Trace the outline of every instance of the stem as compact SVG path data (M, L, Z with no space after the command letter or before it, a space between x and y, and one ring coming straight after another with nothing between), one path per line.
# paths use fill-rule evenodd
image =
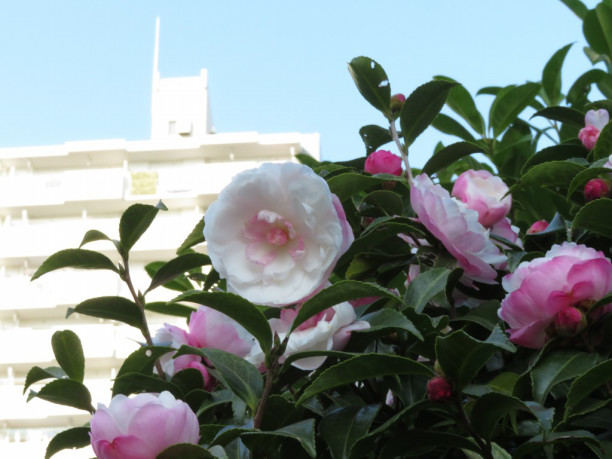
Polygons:
M255 429L259 429L262 421L268 399L271 393L273 384L275 379L276 379L277 373L279 367L277 358L272 363L270 368L267 374L261 400L257 409L253 422L253 426Z
M463 422L468 431L472 436L482 452L483 459L494 459L492 454L491 445L489 441L485 442L478 434L474 429L467 415L461 402L457 396L455 396L454 401Z
M412 185L413 179L412 173L408 159L408 150L401 142L395 126L395 121L390 119L390 129L394 140L400 152L405 166L407 178L410 185Z
M144 305L140 297L136 292L133 285L130 274L128 261L125 256L123 259L124 267L123 280L127 285L134 300L141 312L142 316L142 328L141 330L148 346L153 346L153 344L148 325L146 318ZM154 364L161 380L165 380L165 374L161 365L161 364L157 358Z

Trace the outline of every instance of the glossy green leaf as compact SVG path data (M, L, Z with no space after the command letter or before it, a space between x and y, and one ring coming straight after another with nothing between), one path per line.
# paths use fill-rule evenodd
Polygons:
M597 199L586 204L577 214L573 222L573 228L585 229L604 236L608 238L612 238L612 219L608 218L602 218L602 216L608 216L612 215L612 199Z
M308 419L271 431L252 431L244 433L242 437L246 444L248 445L247 439L250 437L260 438L264 439L271 436L289 438L295 440L300 444L310 457L315 458L316 456L315 433L315 423L314 419Z
M496 428L498 421L505 415L517 410L531 412L524 402L513 396L492 392L481 396L474 405L470 417L471 423L476 432L485 439L489 440L492 436Z
M152 302L145 305L145 310L163 314L186 318L189 319L192 313L197 310L193 307L176 303L156 302Z
M404 209L404 203L402 198L399 194L389 190L376 190L367 194L364 198L361 204L372 206L376 208L378 214L379 216L381 212L387 215L400 215Z
M156 374L155 376L138 373L124 373L116 378L113 387L113 393L127 395L144 392L160 393L164 391L168 391L176 398L183 398L184 394L178 386L170 382L161 379Z
M542 88L550 106L555 105L561 101L561 71L563 63L572 44L568 44L554 53L543 69L542 80Z
M439 336L436 340L435 348L438 361L444 373L454 384L456 390L460 391L469 384L494 353L501 351L514 352L514 347L502 331L497 326L485 341L477 340L461 330L456 331L446 336Z
M577 110L569 107L557 106L551 106L540 110L533 114L531 118L538 117L543 117L547 119L564 123L568 123L580 127L584 127L584 114Z
M81 342L78 336L70 330L56 331L52 336L51 343L55 358L68 377L74 380L82 383L84 378L85 361Z
M349 172L334 176L328 179L327 182L331 192L337 195L341 201L348 199L357 194L363 191L367 191L373 188L378 188L384 183L388 183L392 179L389 175L384 178L359 174L353 172ZM397 176L396 181L401 182L404 180L398 177Z
M498 137L533 100L540 90L540 84L536 83L527 83L523 85L500 91L491 107L489 124L493 129L494 136Z
M404 308L408 307L413 308L416 312L421 313L430 300L439 293L445 290L449 276L451 271L444 268L436 268L421 273L410 282L404 296Z
M263 351L267 354L271 348L273 335L269 324L266 318L258 308L247 300L235 294L224 292L205 292L193 291L180 295L172 301L175 302L186 301L203 305L216 310L235 320L257 339Z
M405 315L394 309L387 308L362 316L359 320L364 320L370 323L370 328L356 332L365 334L376 333L383 331L395 331L399 330L406 331L422 341L424 339L421 333L416 327L413 322L408 319Z
M586 72L577 78L568 91L566 98L567 102L572 105L583 105L587 100L593 83L598 83L608 74L600 69L591 69ZM582 121L582 126L584 126L584 118Z
M362 354L339 363L327 369L320 374L304 392L298 401L298 405L303 403L310 398L329 389L362 380L386 375L417 374L431 376L432 372L429 368L413 360L403 357L384 354Z
M474 100L465 87L454 80L450 78L442 76L435 76L435 80L443 80L458 84L453 87L448 95L446 102L447 106L461 117L477 132L483 137L485 134L485 124L481 114L477 109Z
M298 352L287 357L284 362L284 366L285 370L290 368L287 366L301 359L323 356L328 357L336 358L341 360L345 360L353 357L357 354L353 353L340 351L333 351L335 350L327 351L322 350L318 351L310 351Z
M590 369L574 380L568 393L565 408L564 419L567 419L577 408L582 401L600 387L612 380L612 360L606 360ZM604 396L609 399L609 394Z
M392 141L392 137L388 127L387 129L376 125L367 125L360 128L359 133L366 147L366 155L368 155L375 151L381 146L386 144Z
M92 400L88 389L82 383L69 379L58 379L50 382L41 388L39 392L31 391L27 401L35 397L57 404L68 406L87 411L93 414L95 410L91 404Z
M141 330L143 326L143 315L139 307L134 302L123 297L112 296L100 297L86 300L79 304L74 308L68 308L67 317L74 313L78 313L100 318L115 320L125 323Z
M552 161L563 161L574 158L583 158L586 154L586 150L582 145L570 144L562 144L558 145L554 145L541 150L526 161L522 169L521 174L525 174L530 169L534 166L540 164Z
M132 353L125 359L117 374L117 377L130 373L134 373L151 374L156 360L163 355L169 352L173 352L174 348L163 346L143 346Z
M356 442L367 434L370 427L380 408L379 404L375 405L357 406L355 405L343 407L332 411L321 420L319 427L320 435L328 445L333 459L350 459L352 449Z
M461 449L477 452L481 451L475 443L466 436L440 430L433 430L411 429L403 432L386 441L381 453L381 457L389 458L406 457L444 457L444 454L433 455L433 451L439 451Z
M97 252L81 249L66 249L55 253L45 260L30 279L34 280L46 273L62 268L91 269L104 269L113 271L117 273L120 272L110 259L104 255Z
M163 284L163 287L172 290L182 293L193 290L194 289L194 285L189 278L179 275L179 276ZM155 261L149 263L145 265L145 269L147 273L151 279L155 276L155 274L165 263L161 261ZM188 275L193 275L193 272ZM201 271L199 268L197 271Z
M413 91L406 100L400 113L400 125L406 147L412 144L417 137L432 123L442 108L450 91L457 84L446 81L438 80L434 80L420 86Z
M456 318L452 321L466 321L476 323L491 331L501 322L497 314L500 306L499 300L489 300L482 303L475 307L470 309L465 315Z
M565 187L573 180L576 175L585 169L585 167L572 161L548 161L548 162L537 164L529 169L520 179L518 183L515 187L531 187L560 186Z
M561 0L561 2L565 4L578 18L583 19L587 13L588 9L581 0Z
M597 363L598 357L596 354L591 354L574 350L557 350L545 356L531 372L531 376L534 400L539 403L544 404L547 396L551 389L558 383L574 378L583 374L591 368Z
M33 366L28 372L24 384L23 395L26 391L32 384L42 380L51 378L58 379L67 378L65 371L58 367L52 367L42 368L38 366Z
M198 253L185 253L187 254L180 255L164 264L154 275L150 285L147 289L145 293L150 291L159 286L162 285L191 270L197 268L211 264L210 258L206 255Z
M302 323L311 317L326 309L346 301L373 296L386 298L396 300L398 303L400 300L397 296L388 290L381 287L376 284L348 280L338 282L324 289L303 304L294 320L290 331L294 330Z
M592 161L596 161L601 159L608 158L612 151L612 123L608 123L601 131L598 138L595 146L589 154L589 159Z
M112 242L117 247L118 241L112 239L102 232L97 230L88 230L84 236L79 246L79 248L88 243L96 241L106 240Z
M584 17L583 22L583 32L586 39L592 49L598 53L607 56L608 60L612 54L612 8L604 2L597 5L593 10L589 10Z
M183 242L179 248L177 249L176 253L180 255L185 251L196 245L204 242L205 240L203 232L204 228L204 219L200 219L195 226L191 232Z
M165 449L155 457L158 459L201 459L218 458L223 456L215 455L210 451L202 446L188 443L180 443L171 446Z
M584 170L577 174L571 182L567 193L568 200L574 192L578 191L583 192L583 188L586 183L591 179L597 177L604 177L612 172L610 169L601 167L591 167Z
M67 449L72 449L85 447L91 444L90 431L90 427L74 427L58 433L52 438L47 447L45 454L45 459L48 459L58 452Z
M452 135L456 136L466 141L474 142L476 141L473 135L462 125L457 121L449 116L442 113L439 113L434 119L431 125L436 129L445 134Z
M373 106L384 114L387 119L392 119L392 114L390 106L391 93L390 84L384 69L375 61L367 57L362 56L353 59L348 66L349 71L361 95Z
M553 445L559 444L568 445L575 443L587 444L593 447L597 450L599 449L599 443L596 436L592 433L584 430L574 430L570 431L562 431L552 432L544 438L542 434L536 435L518 447L513 455L513 459L532 458ZM596 457L603 457L601 454Z
M160 208L156 206L141 204L133 204L122 214L119 225L120 243L120 252L125 258L133 246L150 226L157 214Z
M423 172L429 175L433 174L448 166L461 158L474 153L480 152L484 152L484 149L480 146L474 143L468 142L460 142L449 145L436 153L426 162L423 168Z

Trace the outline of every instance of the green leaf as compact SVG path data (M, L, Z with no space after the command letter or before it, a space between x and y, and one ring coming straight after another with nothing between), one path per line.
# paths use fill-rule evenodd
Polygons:
M214 455L207 449L202 446L188 443L181 443L170 446L156 456L156 459L174 459L178 458L183 459L200 459L217 458L223 456Z
M571 386L567 396L566 407L564 419L567 419L577 408L580 402L593 393L596 389L612 380L612 360L606 360L583 373L583 375L575 379Z
M400 113L400 124L406 148L412 144L417 137L432 123L442 108L451 89L457 84L440 80L435 80L424 84L415 89L406 100Z
M348 280L338 282L324 289L303 304L293 322L290 332L296 329L302 323L311 317L331 307L344 302L356 299L375 296L396 300L397 302L401 301L398 297L388 290L381 287L376 284Z
M381 452L381 457L390 458L403 457L445 457L441 454L437 455L429 454L437 450L461 449L478 452L482 451L478 447L472 440L465 436L439 430L410 429L402 432L385 442L384 446Z
M130 250L149 227L160 209L159 207L142 204L133 204L125 211L121 217L119 226L120 242L120 252L122 256L126 258Z
M150 285L144 294L178 277L193 269L212 264L210 258L206 255L198 253L185 253L169 261L159 268L153 277Z
M176 303L156 302L152 302L145 305L145 310L167 315L171 315L184 318L189 319L192 313L197 310L192 307L181 304Z
M404 308L408 307L413 308L416 312L421 313L429 301L440 292L444 291L451 271L444 268L436 268L419 274L417 277L410 282L404 296Z
M117 246L118 241L112 239L102 232L97 230L89 230L84 236L79 246L79 248L88 243L96 241L105 240L112 242Z
M471 142L458 142L448 146L439 151L431 157L423 167L423 172L429 175L433 174L448 166L461 158L474 153L486 151L480 146Z
M318 351L310 351L298 352L294 354L288 355L283 364L286 371L289 365L296 361L303 359L322 356L336 358L342 360L348 359L353 357L357 354L348 352L338 351L330 350L332 351L324 351L322 350Z
M70 379L57 379L43 386L39 392L30 391L30 395L28 397L28 401L35 397L57 404L68 406L87 411L93 414L95 410L91 404L92 400L89 390L81 383Z
M565 4L578 18L583 19L587 15L588 9L581 0L561 0L561 2Z
M604 177L612 172L610 169L601 167L591 167L584 170L577 174L571 182L567 194L567 199L571 198L572 194L577 191L585 185L590 179L604 175Z
M319 427L320 435L328 445L333 459L350 459L352 449L356 442L367 434L370 427L379 410L381 405L377 405L357 406L353 405L340 408L330 412L321 421Z
M393 140L389 130L376 125L365 125L358 131L366 147L366 155L368 155L375 151L381 146L392 141Z
M202 372L198 369L194 368L185 368L185 369L178 371L171 377L170 382L180 388L185 395L193 390L198 390L203 389L205 385L203 376Z
M612 219L603 217L612 215L612 199L597 199L586 204L577 214L572 224L573 228L581 228L604 236L608 238L612 238Z
M453 79L443 76L435 76L434 79L457 83L457 85L453 87L448 95L446 102L447 106L465 120L477 132L483 137L485 134L485 125L482 116L476 107L474 100L465 87Z
M248 444L247 438L252 437L266 439L266 437L277 436L297 440L311 458L316 458L315 433L315 423L314 419L307 419L272 431L249 431L242 434L241 437L247 446Z
M263 389L263 385L262 376L254 366L242 358L235 355L219 349L209 348L198 349L187 346L181 346L175 357L185 354L193 354L202 356L210 360L215 368L214 373L219 380L249 406L254 413L261 397Z
M547 107L538 111L531 116L531 118L538 117L543 117L552 120L571 124L580 127L584 127L584 114L577 110L569 107L557 106L553 106L551 107Z
M413 360L403 357L384 354L362 354L339 363L327 369L320 374L304 392L297 402L298 405L312 397L320 393L333 388L358 381L387 375L416 374L431 376L432 372L429 368Z
M185 276L180 276L163 284L163 287L172 290L182 293L193 290L195 285ZM155 274L165 263L161 261L154 261L156 262L151 262L145 265L145 270L151 279L155 276ZM200 271L196 274L203 274ZM196 272L201 270L197 269ZM190 273L192 275L194 274Z
M247 300L235 294L224 292L205 292L193 291L180 295L171 301L173 302L186 301L203 305L216 310L230 317L241 325L256 338L265 354L269 352L271 348L273 335L269 324L266 318L258 308Z
M125 323L141 330L143 326L143 314L138 306L133 302L123 297L113 296L108 296L89 299L82 302L73 309L69 308L67 313L67 317L76 312L94 317L115 320Z
M424 339L421 333L416 327L413 322L408 319L405 315L394 309L385 308L378 311L362 316L359 320L364 320L370 323L370 328L365 330L356 331L356 333L364 334L377 333L382 331L399 330L406 331L415 336L422 341Z
M598 53L606 56L609 62L612 49L612 8L608 5L604 3L599 3L594 9L587 12L583 19L583 32L586 39L592 49Z
M536 83L527 83L520 86L506 88L499 92L491 107L489 124L493 129L494 137L498 137L533 100L540 90L540 84Z
M580 443L589 445L599 450L599 443L595 435L590 432L582 430L574 430L570 431L552 432L544 438L543 434L539 434L533 437L516 449L513 455L513 459L519 459L525 457L532 458L548 448L560 443L566 445L574 443ZM602 457L600 454L598 457Z
M569 104L577 106L581 106L586 102L593 83L599 83L608 74L600 69L592 69L579 76L571 87L567 94L566 99ZM583 122L582 126L584 126L584 118Z
M69 378L82 383L84 378L84 373L85 361L82 346L80 340L76 334L70 330L56 331L52 336L52 347L56 360Z
M477 340L461 330L456 331L448 335L437 337L435 346L437 359L444 373L454 384L456 390L460 391L469 384L493 354L503 350L513 352L514 348L504 333L497 326L485 341Z
M518 183L511 188L520 187L567 186L573 180L576 175L586 168L582 165L569 161L548 161L548 162L537 164L529 169L520 179Z
M191 232L183 242L176 252L178 254L180 254L187 250L196 245L204 242L205 240L203 232L204 228L204 218L200 219Z
M492 392L481 396L474 405L470 416L472 425L476 432L487 440L491 438L497 426L498 421L505 415L517 410L525 411L531 413L530 409L524 402L517 398L509 395Z
M500 304L499 300L490 300L482 303L476 307L471 309L464 315L456 318L452 321L466 321L476 323L491 331L499 324L500 320L497 314Z
M392 114L390 106L391 93L390 84L384 69L375 61L367 57L362 56L353 59L348 65L349 71L361 95L374 107L383 113L386 118L392 120Z
M110 259L104 255L97 252L81 249L66 249L55 253L45 260L30 279L34 280L46 273L59 269L69 267L79 269L106 269L118 273L119 271Z
M118 394L129 395L134 393L149 392L159 393L164 391L168 391L176 398L183 398L184 394L178 386L170 382L160 379L159 376L152 376L139 373L124 373L120 376L116 377L113 387L113 393Z
M28 371L24 385L23 394L25 394L26 390L33 384L37 382L42 380L51 378L58 379L67 378L65 371L58 367L52 367L42 368L38 366L34 366Z
M559 145L554 145L541 150L526 161L522 169L521 174L525 174L530 169L534 166L540 164L552 161L563 161L574 158L582 158L585 156L586 152L585 148L581 145L571 144L561 144Z
M48 459L61 450L69 449L82 448L91 444L90 431L90 427L77 427L68 429L57 434L52 438L47 447L45 455L45 459Z
M143 346L132 353L125 359L117 374L117 377L130 373L134 373L151 374L153 369L154 364L157 359L166 353L176 351L172 348L163 346ZM117 394L114 391L113 396Z
M554 53L543 69L542 78L542 88L550 106L555 105L561 101L561 68L568 52L572 45L573 44L568 44Z
M457 121L445 114L439 113L434 119L431 125L436 129L445 134L452 135L456 136L466 141L472 142L476 141L473 135L462 125Z
M376 190L367 194L364 198L361 204L373 206L377 209L377 213L381 212L387 215L400 215L403 211L404 204L401 196L393 191L385 190Z
M612 123L608 123L601 131L598 138L594 148L589 154L589 159L592 161L596 161L601 159L608 158L612 150Z
M531 372L532 385L534 400L540 404L544 404L547 396L551 389L558 383L574 378L583 374L596 364L598 359L597 355L573 350L559 350L546 355Z
M332 176L327 182L331 192L337 195L341 201L349 199L353 196L360 193L371 189L380 187L384 183L388 183L395 177L395 183L401 183L404 179L395 176L392 177L388 175L383 178L374 176L364 175L353 172Z

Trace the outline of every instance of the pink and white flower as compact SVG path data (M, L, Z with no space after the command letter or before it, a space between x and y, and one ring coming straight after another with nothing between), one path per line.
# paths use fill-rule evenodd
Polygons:
M398 156L386 150L378 150L373 152L366 158L365 163L364 170L371 174L387 173L392 175L401 176L402 172L402 159Z
M356 317L353 306L348 301L327 309L305 321L296 329L290 335L285 352L280 360L281 364L288 357L296 353L319 350L342 350L348 342L353 331L368 329L370 324L364 321L355 321ZM297 314L297 310L290 308L286 308L281 311L280 319L269 320L272 329L278 334L281 341L285 338L289 331ZM303 370L314 370L324 363L326 356L318 356L296 360L292 365Z
M157 396L149 393L140 394L131 398L121 395L114 396L108 407L100 403L90 422L91 428L91 444L98 459L117 459L121 458L140 459L155 459L160 452L176 443L188 443L197 444L199 440L199 423L196 416L187 404L180 400L176 400L171 393L164 391Z
M510 340L520 345L531 348L541 348L555 332L554 328L555 321L566 325L567 319L574 315L564 312L567 308L577 308L587 312L592 304L605 296L612 288L612 263L601 252L585 246L567 242L560 245L554 245L543 257L521 263L515 272L503 277L503 287L508 293L501 304L499 315L509 326ZM611 306L605 306L606 311Z
M531 225L527 231L527 234L533 234L541 232L545 230L549 225L549 223L545 220L538 220Z
M580 130L578 136L581 141L588 150L590 150L594 148L600 133L609 121L609 115L606 109L601 109L597 110L589 110L585 116L585 127Z
M445 247L457 260L459 265L463 268L467 281L472 280L484 283L493 284L497 276L496 268L507 262L507 257L489 240L489 231L478 222L478 212L468 208L465 204L449 195L448 191L439 185L435 185L425 173L414 178L411 188L411 204L419 220Z
M331 193L326 182L306 166L293 163L274 164L266 163L256 169L249 170L236 175L206 212L204 235L208 245L208 252L214 267L227 282L228 290L238 294L255 303L276 306L296 303L320 289L331 273L338 259L348 248L353 240L353 234L338 198Z

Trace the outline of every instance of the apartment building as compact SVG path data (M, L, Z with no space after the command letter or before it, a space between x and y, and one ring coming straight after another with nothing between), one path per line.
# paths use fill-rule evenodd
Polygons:
M135 285L144 291L149 282L143 266L152 261L169 260L220 191L236 173L265 162L294 160L296 154L305 152L319 158L319 134L259 134L255 132L213 133L209 107L206 69L193 78L159 78L156 50L153 78L151 136L150 140L126 141L121 139L67 142L62 145L0 149L0 457L42 458L49 440L59 431L88 422L90 416L85 412L36 399L26 403L23 386L27 372L34 364L42 367L57 366L51 350L51 335L58 330L70 329L77 333L82 342L86 359L86 385L92 393L94 404L110 402L110 382L126 356L138 348L142 336L126 325L76 314L65 319L67 308L89 298L112 295L130 296L126 287L112 272L65 269L47 274L30 283L30 277L46 257L59 250L78 247L86 230L97 229L114 238L118 238L119 215L132 203L155 204L161 199L169 210L160 213L148 231L134 248L130 260ZM90 448L59 452L55 458L91 458L94 454ZM97 242L87 246L117 260L112 243ZM175 322L171 317L149 314L149 322L153 332L166 321ZM153 291L160 299L173 297L173 292Z

